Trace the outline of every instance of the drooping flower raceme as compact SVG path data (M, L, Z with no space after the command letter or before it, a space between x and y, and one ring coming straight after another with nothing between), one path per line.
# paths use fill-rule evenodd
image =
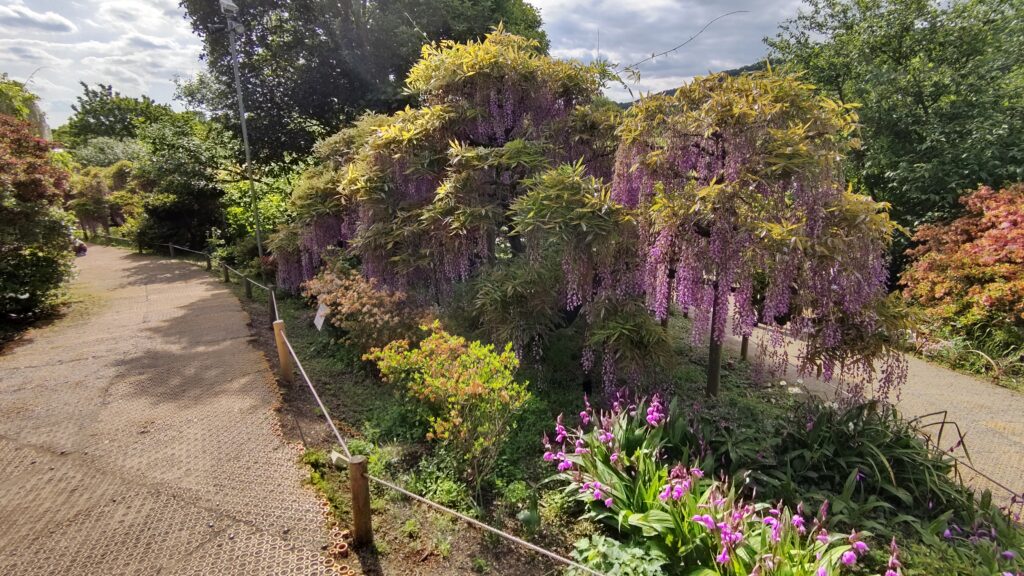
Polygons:
M666 318L672 305L691 314L694 341L709 337L713 345L722 343L730 316L734 334L749 337L758 323L767 330L762 352L771 353L772 367L781 370L788 363L786 336L797 338L803 349L796 358L804 370L818 368L830 379L843 364L861 393L875 377L875 362L883 361L879 387L884 397L903 376L902 355L894 354L874 335L887 327L879 310L887 293L887 253L894 227L882 205L846 189L839 160L851 144L857 118L851 108L832 102L795 77L769 72L732 77L721 75L697 78L674 94L643 98L624 115L611 198L636 212L641 242L643 287L651 310L658 319Z

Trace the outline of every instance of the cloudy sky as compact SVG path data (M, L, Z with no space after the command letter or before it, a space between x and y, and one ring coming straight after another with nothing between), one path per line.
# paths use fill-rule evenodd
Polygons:
M60 126L67 118L77 95L82 93L78 81L109 83L127 95L147 94L160 102L172 101L175 77L192 75L202 67L198 60L201 44L192 34L175 0L0 0L0 72L7 72L12 78L23 81L31 77L30 89L42 97L42 106L52 127ZM774 34L778 22L795 14L800 0L531 0L542 12L554 55L589 60L598 55L598 36L601 56L624 66L680 44L715 17L734 10L749 11L720 20L682 51L641 66L641 83L632 90L659 90L675 87L696 74L737 67L757 61L764 56L763 36ZM629 99L626 90L613 88L609 95L619 100Z
M77 95L82 93L78 81L110 83L120 92L135 96L145 93L159 101L171 101L174 91L173 79L177 76L188 76L201 68L198 57L202 44L192 33L175 0L0 0L0 70L16 80L24 81L30 77L29 89L41 96L41 104L51 126L57 127L66 120Z
M756 62L765 56L766 48L762 40L766 36L774 36L780 22L796 15L801 0L529 0L541 10L554 55L589 60L596 56L599 41L601 57L625 67L677 46L698 32L710 21L728 12L745 11L717 21L695 40L677 52L640 65L640 83L629 85L635 95L640 91L658 91L676 87L696 75L734 68ZM625 89L609 89L609 95L617 100L629 100L629 94Z

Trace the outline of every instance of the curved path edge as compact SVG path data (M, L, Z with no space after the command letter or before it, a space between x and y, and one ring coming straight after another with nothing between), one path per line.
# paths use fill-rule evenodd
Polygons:
M129 574L331 574L320 551L327 538L322 500L304 483L298 448L282 439L275 410L281 399L268 362L249 342L248 317L232 293L195 265L136 255L113 247L91 246L88 255L78 261L79 276L72 290L78 302L67 316L27 333L20 343L0 355L0 555L0 574Z

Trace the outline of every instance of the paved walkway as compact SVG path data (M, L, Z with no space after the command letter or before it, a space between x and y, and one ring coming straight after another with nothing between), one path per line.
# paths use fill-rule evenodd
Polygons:
M933 364L908 355L909 366L907 379L897 405L905 417L913 418L947 410L946 420L957 423L964 435L971 462L976 469L1019 494L1024 495L1024 395L981 379ZM1008 503L1009 493L965 468L963 473L965 481L978 488L991 490L996 501ZM812 393L830 399L834 397L835 385L804 377L804 386ZM942 448L953 447L958 438L954 429L947 425L941 440ZM798 376L792 368L785 378L789 382L795 382ZM941 421L942 415L922 419L922 423ZM738 351L738 340L732 339L729 346ZM955 453L960 459L966 459L965 453L958 449ZM937 435L939 427L931 426L926 429ZM795 345L791 351L791 357L795 357L796 349ZM750 350L757 348L752 340Z
M266 359L248 343L247 317L234 297L197 266L138 256L116 249L92 245L86 258L78 260L80 275L73 290L81 300L67 317L28 333L23 343L0 355L0 574L34 575L193 574L329 574L319 553L327 538L321 504L312 489L303 485L296 447L287 445L279 434L274 407L280 400Z

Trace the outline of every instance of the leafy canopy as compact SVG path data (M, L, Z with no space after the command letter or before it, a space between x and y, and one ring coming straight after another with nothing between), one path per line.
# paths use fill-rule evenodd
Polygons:
M954 216L959 211L958 196L981 183L995 187L1024 178L1024 89L1024 55L1019 48L1024 42L1024 8L1020 3L997 0L959 0L951 2L920 0L808 0L801 14L784 24L779 35L767 41L776 55L805 73L805 78L842 103L859 105L863 147L853 154L849 170L853 182L877 199L892 203L894 219L909 226Z
M97 84L95 89L82 81L83 92L72 107L74 112L66 124L59 129L58 136L64 143L73 147L84 145L94 138L103 137L120 140L135 138L142 126L159 122L172 116L173 112L168 106L156 103L146 95L136 98L122 95L110 85Z
M240 68L254 152L259 159L279 160L291 153L307 153L317 138L332 133L363 111L393 112L410 102L401 90L404 78L418 58L422 44L445 40L461 42L478 38L503 21L510 31L538 40L540 49L546 50L547 42L538 11L523 0L403 0L352 2L281 2L277 0L255 0L242 3L237 19L246 27L239 40ZM182 86L181 94L193 105L202 107L234 128L238 123L227 33L216 27L225 24L217 4L202 0L184 0L183 5L194 30L204 41L208 73Z

